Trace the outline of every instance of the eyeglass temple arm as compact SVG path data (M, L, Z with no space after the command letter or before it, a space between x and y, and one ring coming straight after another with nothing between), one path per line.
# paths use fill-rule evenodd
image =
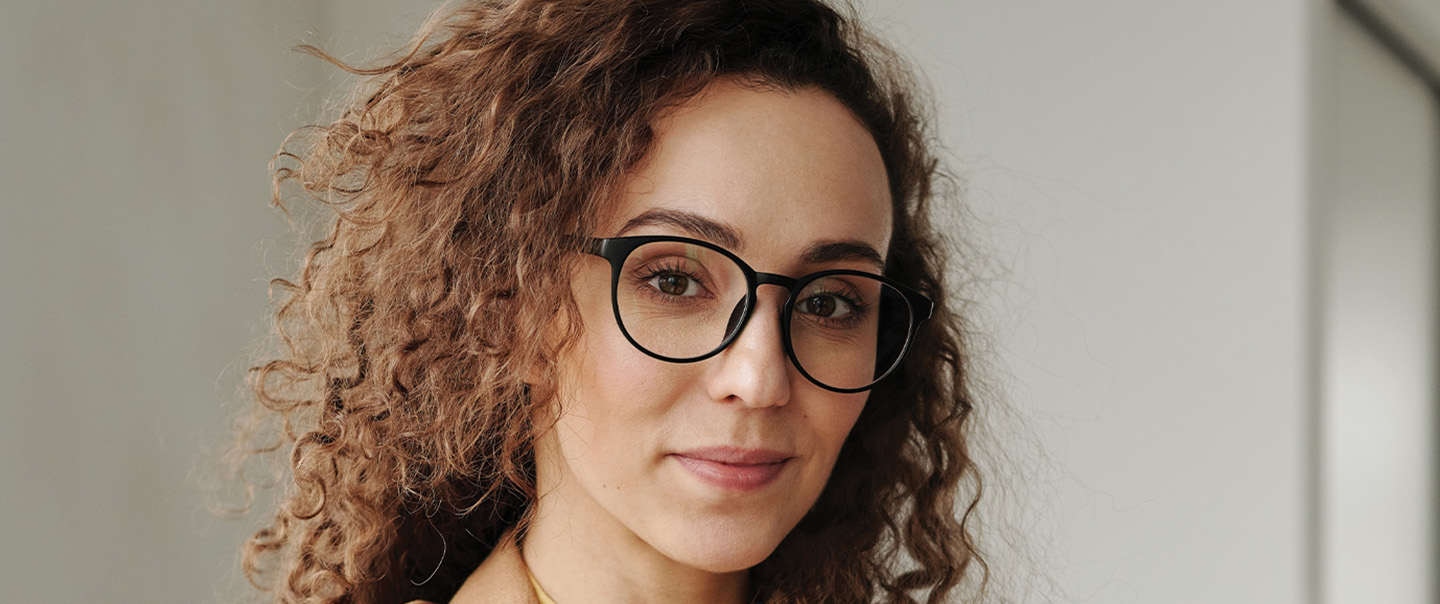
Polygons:
M563 237L567 243L573 246L579 251L590 254L604 257L605 246L606 240L599 238L576 235L567 235Z
M935 302L922 294L917 297L921 303L920 307L916 309L916 314L917 320L914 322L916 326L932 318L935 306Z

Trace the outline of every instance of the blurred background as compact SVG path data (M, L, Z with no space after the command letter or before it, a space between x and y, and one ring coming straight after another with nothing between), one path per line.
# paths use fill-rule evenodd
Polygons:
M997 575L1016 586L1017 600L1044 602L1407 604L1437 601L1436 297L1440 180L1440 4L1432 0L868 0L857 3L872 25L915 62L936 91L939 131L965 184L969 218L955 228L990 257L986 280L970 291L988 339L982 350L999 426L988 441L1001 467L992 506ZM253 523L216 520L202 508L203 452L226 434L226 418L247 401L240 387L250 354L268 329L266 281L294 270L296 236L269 200L268 160L287 132L320 116L327 98L348 81L334 69L287 49L308 41L353 61L401 44L437 4L430 0L147 0L134 2L6 0L0 17L0 602L221 602L245 595L235 553Z

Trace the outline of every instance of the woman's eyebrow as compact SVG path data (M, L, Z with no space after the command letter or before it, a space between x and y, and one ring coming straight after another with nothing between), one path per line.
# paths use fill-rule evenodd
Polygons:
M736 252L743 249L743 240L738 231L732 226L692 212L654 207L628 220L615 236L621 236L632 230L643 226L662 225L677 227L700 239L704 239ZM857 240L829 240L812 243L801 253L801 261L808 264L824 264L845 261L865 261L874 265L879 270L883 270L885 263L882 255L873 246Z
M875 248L863 242L852 240L845 241L822 241L814 243L807 247L801 255L801 260L808 264L823 264L844 261L851 261L858 260L873 263L878 270L883 271L885 264L883 257Z
M658 208L648 210L627 221L617 234L618 237L635 228L652 225L665 225L677 227L688 232L693 236L710 241L733 251L740 251L743 247L742 238L734 227L694 213L678 210Z

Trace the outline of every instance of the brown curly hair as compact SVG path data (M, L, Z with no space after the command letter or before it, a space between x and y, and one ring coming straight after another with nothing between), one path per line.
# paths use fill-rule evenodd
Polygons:
M312 47L301 47L367 79L335 121L292 133L273 163L277 206L301 197L325 202L336 214L330 233L311 245L297 278L273 282L284 294L276 315L279 355L250 369L255 404L237 439L240 463L289 447L288 483L273 519L243 545L245 574L280 602L390 603L448 599L509 527L524 525L536 496L532 445L554 395L554 358L581 330L571 319L554 338L554 317L578 317L568 285L569 235L591 233L592 222L651 145L656 120L718 78L733 77L782 90L820 88L844 103L873 134L889 175L894 229L886 274L928 295L938 304L899 373L876 388L840 455L827 486L812 510L752 575L758 602L941 602L966 584L982 591L987 573L968 527L981 487L966 445L972 407L961 319L947 303L943 245L928 216L940 177L909 77L893 55L856 28L855 19L815 0L492 0L471 2L436 16L398 56L370 68L349 67Z

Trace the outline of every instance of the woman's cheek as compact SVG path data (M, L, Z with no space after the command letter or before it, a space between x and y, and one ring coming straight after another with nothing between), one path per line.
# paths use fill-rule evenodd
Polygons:
M584 358L574 365L578 370L563 395L562 416L557 426L562 429L562 449L577 471L581 469L603 476L610 487L638 472L643 472L661 456L659 438L668 432L666 423L675 404L684 396L687 381L693 380L694 367L657 361L636 350L616 329L587 334L580 349Z

